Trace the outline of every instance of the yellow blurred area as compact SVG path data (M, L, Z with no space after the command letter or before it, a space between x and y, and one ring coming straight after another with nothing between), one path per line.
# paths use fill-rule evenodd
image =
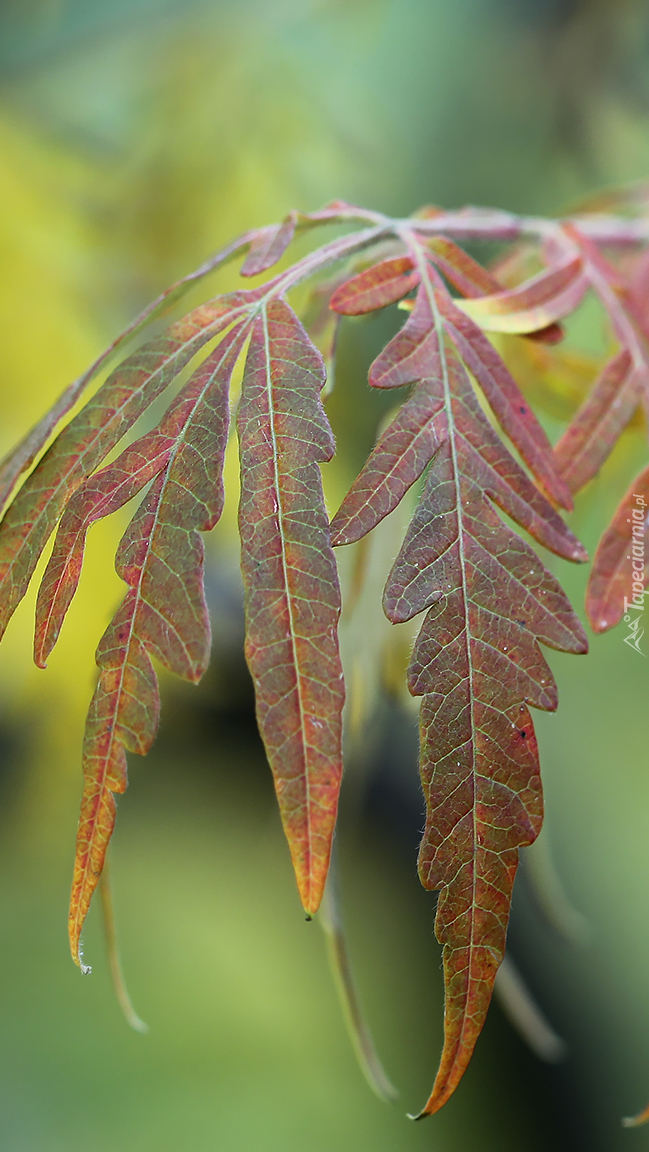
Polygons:
M52 140L34 133L17 118L6 112L0 121L0 148L4 159L0 171L0 249L3 273L0 288L0 377L2 381L2 447L6 452L54 401L60 391L90 363L103 336L102 326L84 301L84 285L88 280L97 236L83 207L92 187L92 167L57 147ZM119 583L112 569L115 532L91 551L88 574L95 590L85 585L80 602L50 675L39 674L30 660L34 598L22 605L8 632L0 672L4 708L20 711L23 719L42 710L48 717L47 743L49 764L70 761L72 726L81 723L91 681L91 655L85 652L84 640L95 631L98 636Z

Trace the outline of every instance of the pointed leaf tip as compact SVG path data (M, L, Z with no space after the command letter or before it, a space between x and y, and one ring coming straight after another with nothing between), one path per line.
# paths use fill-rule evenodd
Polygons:
M649 1104L642 1111L635 1116L622 1118L621 1124L625 1128L633 1128L641 1126L645 1124L649 1121Z
M418 1119L439 1110L455 1090L469 1062L485 1018L502 956L519 847L533 842L541 826L542 806L537 746L527 702L548 711L557 707L556 686L538 643L571 652L585 651L586 636L564 593L533 550L498 517L494 504L551 550L574 560L582 550L559 516L517 464L487 420L455 351L442 337L447 301L433 275L421 290L411 318L372 367L381 387L419 381L414 393L374 451L377 455L391 449L393 463L382 462L390 491L401 466L404 483L415 470L407 413L421 405L422 429L429 428L431 463L422 496L385 588L385 611L394 623L427 611L409 665L409 691L423 697L420 714L421 775L427 807L426 827L418 860L423 887L440 891L435 932L443 947L446 999L444 1048L433 1091ZM383 511L380 479L370 483L372 457L354 499L379 518Z
M302 903L307 913L314 914L321 901L329 863L342 769L342 716L344 689L337 637L340 597L336 565L331 545L319 465L333 456L334 441L320 398L324 377L323 360L294 313L283 300L275 300L255 319L245 369L238 415L241 467L240 526L246 621L246 657L255 683L257 718L274 778L283 825L288 840Z

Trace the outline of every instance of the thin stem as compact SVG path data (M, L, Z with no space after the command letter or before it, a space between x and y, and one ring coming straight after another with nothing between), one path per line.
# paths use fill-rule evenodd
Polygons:
M106 859L99 884L111 977L117 1000L127 1022L134 1030L140 1033L148 1033L148 1025L136 1014L125 983L119 954L116 931L111 887L107 859Z
M362 1073L373 1092L383 1101L393 1101L399 1094L387 1076L376 1050L372 1036L363 1011L352 970L342 918L338 889L335 854L332 858L324 896L318 918L326 937L330 965L337 989L349 1035Z
M557 1034L544 1016L511 958L507 953L497 972L494 987L494 992L504 1013L533 1053L540 1059L548 1063L558 1063L567 1056L567 1046L561 1037Z
M534 844L521 853L521 865L532 890L533 895L551 927L567 940L576 945L582 945L588 942L591 932L588 921L584 915L572 906L564 889L552 857L545 828Z

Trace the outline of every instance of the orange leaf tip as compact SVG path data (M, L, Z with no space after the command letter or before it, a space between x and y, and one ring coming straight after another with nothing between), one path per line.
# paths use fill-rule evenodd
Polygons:
M638 1127L644 1125L649 1119L649 1105L642 1111L634 1117L624 1117L621 1122L623 1127L628 1128Z

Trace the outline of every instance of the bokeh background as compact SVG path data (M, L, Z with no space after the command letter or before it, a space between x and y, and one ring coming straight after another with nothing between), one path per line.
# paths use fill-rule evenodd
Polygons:
M236 473L229 462L229 508L209 547L209 593L216 635L213 666L198 690L164 679L162 732L147 760L132 759L130 788L121 802L111 863L124 965L137 1009L151 1027L146 1037L130 1032L113 1000L98 909L90 915L85 944L93 975L82 980L67 954L65 923L79 791L82 722L94 683L94 647L122 592L111 558L124 521L93 528L84 581L58 649L44 673L29 664L33 600L20 607L0 651L0 1148L5 1152L332 1152L612 1150L649 1148L649 1129L623 1131L619 1121L649 1100L649 758L647 754L647 660L625 647L619 631L596 639L586 660L551 655L562 695L559 714L537 718L547 798L547 825L517 885L510 937L512 957L569 1052L553 1067L536 1060L495 1003L464 1084L441 1115L416 1126L404 1118L426 1099L441 1044L442 992L439 949L431 935L435 901L418 887L414 861L423 808L417 783L415 722L385 673L378 709L351 742L338 848L345 916L356 975L382 1057L402 1097L390 1106L372 1096L356 1067L328 969L322 933L301 914L254 720L250 685L241 652L241 601L235 538ZM643 0L37 0L4 0L0 6L0 452L5 451L147 300L237 232L340 197L403 215L425 201L450 206L471 202L551 215L598 186L646 178L649 171L649 8ZM333 502L370 447L382 411L364 385L367 365L397 320L389 313L343 329L335 391L328 403L343 455L326 482ZM591 548L646 451L644 429L635 426L579 501L573 526ZM570 327L569 342L590 356L602 351L601 319L588 307ZM570 593L581 605L585 574L556 563ZM562 430L560 409L543 414L554 436ZM558 923L582 924L572 941ZM215 286L232 286L230 271Z

